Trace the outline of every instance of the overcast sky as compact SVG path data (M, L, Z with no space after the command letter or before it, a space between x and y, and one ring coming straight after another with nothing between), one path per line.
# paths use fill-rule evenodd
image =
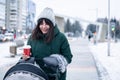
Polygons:
M82 18L80 19L91 20L93 21L97 18L95 17L99 17L102 18L107 17L108 13L108 0L33 0L36 4L36 18L40 13L42 9L43 11L43 8L48 7L52 8L56 14L59 14L68 16L77 17ZM111 10L111 14L110 12L112 18L115 17L118 19L120 19L120 8L119 10L120 5L118 4L120 4L120 0L110 0L111 4L110 3L111 7L110 6Z

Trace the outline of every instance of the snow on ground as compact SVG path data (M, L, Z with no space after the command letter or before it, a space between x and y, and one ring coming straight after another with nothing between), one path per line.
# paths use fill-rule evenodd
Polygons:
M93 43L89 43L89 47L94 56L95 57L97 66L100 67L99 69L101 73L100 76L101 74L101 79L104 80L120 80L120 50L119 52L120 46L120 42L114 43L116 42L110 42L110 51L109 49L110 53L110 56L108 56L108 44L107 42L103 42L101 43L97 43L95 46Z
M0 46L0 54L1 52L0 57L0 65L1 67L7 65L5 66L10 65L16 62L20 59L20 56L22 52L22 50L19 50L22 48L18 48L17 51L17 55L15 57L11 57L10 48L10 46L13 46L15 44L12 42L8 42L4 43L1 43Z
M100 73L99 72L101 79L102 80L120 80L120 75L119 77L120 73L120 63L119 65L120 61L120 51L119 53L120 46L120 42L114 43L116 42L111 42L110 45L110 56L108 56L108 44L107 42L97 43L95 46L94 44L90 42L89 45L89 47L91 51L92 52L94 57L96 61L97 67L99 67L98 69ZM20 52L18 55L17 53L17 56L13 58L10 57L9 47L9 46L13 44L14 43L5 43L3 46L1 43L0 47L1 51L0 60L1 58L0 62L0 66L2 66L7 63L11 63L11 64L18 61L22 52L21 52L20 51L23 51L19 48L21 50L19 51L17 52ZM3 56L9 57L7 60L5 57L4 57ZM8 52L5 51L7 50Z

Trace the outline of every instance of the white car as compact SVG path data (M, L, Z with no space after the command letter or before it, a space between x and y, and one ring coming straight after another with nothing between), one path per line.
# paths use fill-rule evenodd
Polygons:
M14 39L14 34L12 33L5 33L5 39L8 41L13 41Z

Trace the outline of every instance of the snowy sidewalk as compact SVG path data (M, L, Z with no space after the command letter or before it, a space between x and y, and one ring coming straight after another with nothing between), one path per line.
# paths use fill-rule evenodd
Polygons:
M92 54L89 49L88 44L88 40L80 38L77 38L72 41L70 41L70 45L73 56L73 58L72 62L68 67L67 73L68 72L67 76L67 80L99 80L99 78L96 65Z

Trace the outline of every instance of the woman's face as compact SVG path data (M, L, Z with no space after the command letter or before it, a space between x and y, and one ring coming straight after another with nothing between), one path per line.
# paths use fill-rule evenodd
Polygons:
M50 26L47 24L46 24L45 20L43 20L39 27L43 34L46 34L49 30Z

